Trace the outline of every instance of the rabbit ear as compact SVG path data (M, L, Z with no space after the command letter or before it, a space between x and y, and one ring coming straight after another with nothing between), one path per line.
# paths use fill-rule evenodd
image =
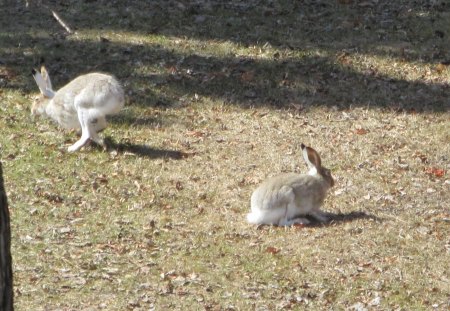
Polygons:
M301 144L302 151L303 157L305 161L310 169L313 168L319 169L321 166L321 159L319 155L313 148L305 146L304 144Z
M50 90L53 90L52 85L48 72L43 64L41 67L41 74L46 83L46 88Z
M40 72L39 72L33 68L32 70L32 74L41 92L41 93L45 95L46 88L46 84L45 80L42 76Z
M40 90L41 94L42 94L46 97L51 98L54 96L54 92L52 91L51 87L49 88L47 87L47 83L45 79L42 75L41 73L34 69L32 69L32 73L35 80Z

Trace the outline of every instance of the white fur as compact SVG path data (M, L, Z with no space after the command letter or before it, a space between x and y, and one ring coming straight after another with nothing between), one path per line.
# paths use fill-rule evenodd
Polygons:
M288 226L296 223L301 224L307 224L310 222L305 218L298 218L299 214L295 202L295 194L292 188L288 186L283 186L276 195L270 196L264 195L265 189L261 187L254 191L251 198L251 212L247 216L248 222L252 224L269 224L281 226ZM306 205L304 210L310 210L309 209Z
M55 94L55 93L52 88L51 81L50 83L50 78L47 76L46 80L39 72L36 72L33 76L42 94L48 98L53 98Z
M100 73L91 73L80 76L75 79L56 92L52 91L50 78L44 67L40 73L35 71L34 76L39 88L44 97L43 103L39 104L32 108L32 113L45 115L56 121L61 126L68 129L81 129L81 138L74 144L68 148L69 153L78 150L91 140L101 144L102 140L98 137L98 132L107 127L106 116L118 113L124 105L124 92L119 82L113 77L109 75Z

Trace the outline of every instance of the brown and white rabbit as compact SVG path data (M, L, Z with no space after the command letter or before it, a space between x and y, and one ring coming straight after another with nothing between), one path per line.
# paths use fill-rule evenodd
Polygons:
M81 129L81 138L74 144L67 149L70 153L78 150L91 140L99 144L103 144L97 133L107 127L106 116L118 113L124 107L124 92L122 87L118 81L113 76L101 73L91 73L79 76L57 91L53 91L51 81L47 71L43 65L40 72L34 69L32 70L33 76L41 92L41 96L33 103L31 111L33 115L42 115L47 116L55 121L61 126L68 129Z
M268 179L261 184L253 193L251 197L251 211L247 216L247 221L252 224L269 224L283 226L289 226L295 224L307 224L311 221L301 216L309 215L321 222L327 222L328 220L326 213L320 210L326 196L328 190L334 185L334 181L329 169L322 167L320 155L313 149L301 143L302 155L309 169L307 174L286 173Z

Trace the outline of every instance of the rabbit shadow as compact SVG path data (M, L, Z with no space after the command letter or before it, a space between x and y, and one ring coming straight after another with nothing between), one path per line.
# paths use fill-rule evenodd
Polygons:
M359 211L354 211L347 213L336 213L326 212L326 216L328 217L328 222L321 222L316 219L312 216L308 215L300 215L293 218L306 218L310 223L303 225L298 225L294 224L293 226L297 227L306 228L311 228L333 226L338 225L338 224L351 222L360 219L365 219L382 223L383 219L365 212ZM276 227L283 228L283 226L271 225L263 224L259 224L256 228L260 230L269 227Z
M323 224L311 216L305 216L310 222L306 227L316 227L331 226L343 223L346 223L361 219L364 219L378 222L382 222L384 220L374 215L372 215L362 211L354 211L347 213L335 213L327 212L326 214L329 220Z
M115 151L119 154L132 154L141 157L146 157L151 159L162 158L167 158L179 160L187 157L189 155L183 151L163 149L153 148L147 145L139 144L134 144L129 142L123 143L116 143L113 139L109 137L104 137L104 144L103 148L110 152Z

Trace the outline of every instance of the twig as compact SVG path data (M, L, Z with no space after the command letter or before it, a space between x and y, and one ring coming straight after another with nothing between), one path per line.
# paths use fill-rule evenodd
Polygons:
M73 32L71 29L62 19L54 10L51 10L52 13L54 17L65 30L70 34L74 33Z
M56 11L52 9L46 4L39 1L38 5L39 5L48 10L51 11L51 12L53 16L56 20L69 34L73 34L74 32L68 25L59 15ZM27 8L30 4L31 3L27 0L26 1L26 6Z

